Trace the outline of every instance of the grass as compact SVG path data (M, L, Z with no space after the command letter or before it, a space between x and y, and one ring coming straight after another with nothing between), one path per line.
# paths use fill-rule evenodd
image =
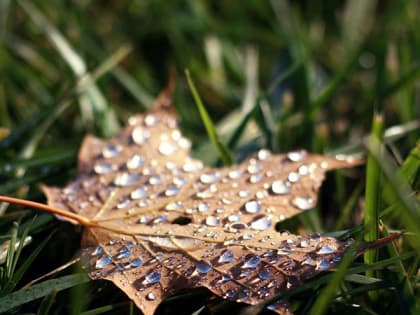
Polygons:
M61 186L76 177L77 150L84 135L90 132L105 138L114 135L130 114L146 110L167 82L170 68L176 68L175 102L184 134L192 140L194 154L208 163L239 161L259 148L268 147L277 153L302 147L315 152L362 153L368 156L367 167L337 172L329 177L321 192L319 206L305 216L279 226L297 234L316 230L336 235L350 234L355 238L385 236L391 231L406 231L398 242L347 265L347 259L336 273L323 275L288 293L296 314L418 314L420 310L419 277L420 251L420 211L418 193L420 185L419 98L420 4L415 1L288 1L284 0L235 2L231 1L110 1L105 4L86 1L19 1L0 1L0 194L41 202L46 201L39 188L40 183ZM0 268L0 313L15 314L138 314L134 306L109 283L88 281L78 267L60 270L30 286L24 285L78 257L81 230L45 214L37 214L30 209L2 204L0 208L0 241L7 258ZM243 311L243 306L212 298L208 292L201 290L173 297L162 304L156 313L165 314L175 308L185 310L185 314L220 314ZM380 129L372 120L376 112L381 114L383 131L373 131L377 138L369 137L370 131ZM22 242L28 235L33 240L28 244ZM192 80L184 75L185 68L189 71Z

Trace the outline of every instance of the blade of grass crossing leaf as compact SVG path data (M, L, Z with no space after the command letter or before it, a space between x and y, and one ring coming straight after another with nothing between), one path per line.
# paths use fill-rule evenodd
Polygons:
M185 71L185 72L189 86L195 102L200 114L202 120L204 124L209 137L212 143L217 150L222 161L224 165L229 165L233 164L233 160L229 151L221 141L217 133L213 123L205 108L197 91L194 83L192 79L188 70Z
M356 243L354 243L344 256L336 272L332 276L326 287L322 291L316 300L310 311L309 315L321 315L325 313L328 309L329 304L336 294L341 282L344 278L347 270L349 266L353 259L352 254L356 248Z
M37 315L48 315L53 304L56 298L56 296L58 292L56 289L53 289L50 294L45 297L41 303L41 304L37 312Z
M45 281L39 284L37 284L29 288L19 290L0 298L0 313L5 312L22 305L45 296L49 294L54 290L61 291L80 284L88 282L90 280L86 274L72 274L74 275L69 275L58 278Z
M365 241L373 241L379 238L378 224L379 216L378 217L379 198L380 170L375 159L369 153L367 163L365 197L365 212L364 216L365 234ZM370 138L381 139L383 131L383 117L379 114L375 114L373 118L372 130ZM364 260L366 264L371 264L377 261L377 250L372 250L364 253ZM373 276L372 272L368 272L366 276ZM381 155L380 150L375 154Z

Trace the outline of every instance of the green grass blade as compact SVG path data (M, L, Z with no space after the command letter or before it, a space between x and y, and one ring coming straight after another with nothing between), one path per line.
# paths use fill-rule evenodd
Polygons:
M9 311L24 304L40 298L45 296L49 294L54 290L61 291L73 287L73 286L88 282L90 280L86 274L73 274L54 279L48 280L28 288L22 289L9 294L1 298L0 299L0 313L4 312Z
M55 300L58 292L56 289L53 289L50 294L45 297L41 303L41 304L37 312L37 315L48 315Z
M229 151L222 142L219 137L217 133L213 123L205 108L197 91L194 82L193 82L188 70L185 71L185 72L189 86L202 120L204 124L209 137L213 145L217 150L222 161L224 165L229 165L233 164L233 159Z
M373 241L379 238L379 199L380 171L377 160L369 153L367 161L366 173L365 203L364 223L365 227L365 241ZM381 115L375 113L373 120L372 127L371 138L380 139L382 138L383 128L383 119ZM364 253L364 260L366 264L371 264L377 261L377 250L372 250ZM382 155L380 151L375 152L378 156ZM373 276L373 274L368 271L367 276Z

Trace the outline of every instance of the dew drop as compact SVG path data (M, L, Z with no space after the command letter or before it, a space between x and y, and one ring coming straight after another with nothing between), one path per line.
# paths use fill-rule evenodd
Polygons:
M158 147L158 152L163 155L165 156L169 156L175 154L178 150L179 149L177 145L175 143L166 141L165 142L161 142Z
M165 209L171 211L180 210L182 207L182 203L181 201L177 201L175 202L171 202L166 205Z
M196 263L196 269L198 273L202 274L206 274L212 269L211 265L210 265L204 261L200 261Z
M220 256L218 260L219 263L228 263L232 262L234 258L234 254L229 250L225 250Z
M309 174L310 172L310 170L308 166L306 165L301 165L298 169L298 173L303 176L305 176Z
M96 163L94 167L94 170L96 174L105 174L110 173L114 171L114 168L112 164L104 163L98 162L100 163Z
M261 231L263 231L267 229L271 226L272 223L271 218L270 216L265 216L253 221L250 225L251 229Z
M245 257L244 262L241 268L251 268L253 269L257 267L261 261L260 257L254 254L249 254Z
M102 152L102 156L105 158L112 158L118 156L122 150L122 147L118 145L114 145L110 144L103 147Z
M273 182L271 186L271 191L273 194L280 195L284 195L289 194L291 189L290 184L287 182L281 180L277 180Z
M292 151L288 153L287 152L287 157L290 161L295 162L299 162L305 159L307 155L307 152L304 150L301 150L297 151Z
M262 208L259 202L255 200L251 200L251 201L246 202L244 206L245 212L252 214L260 213L262 209Z
M269 150L265 149L260 149L262 150L259 150L257 154L257 158L262 161L266 160L271 156L271 152Z
M104 251L102 247L100 246L98 246L98 248L97 246L91 254L92 256L96 256L102 254Z
M259 270L258 273L259 278L263 280L266 280L270 278L270 272L267 268L263 268Z
M158 122L158 121L157 117L152 114L148 114L145 118L144 120L144 124L147 126L153 126L157 124Z
M112 258L108 255L105 255L101 257L101 258L97 260L95 265L96 269L101 269L105 267L111 263L112 262Z
M205 221L205 224L208 226L215 227L213 226L218 226L220 223L220 219L216 216L208 216Z
M314 202L313 198L309 197L302 197L298 196L293 199L292 202L293 205L301 210L306 210L310 209L314 207Z
M120 259L127 258L131 256L131 252L130 249L126 248L124 248L120 250L117 257L115 258Z
M184 186L187 182L188 181L184 178L180 177L174 177L173 181L172 181L175 186L180 187Z
M288 176L288 181L292 183L295 183L299 181L300 179L300 177L298 173L296 172L290 172Z
M233 223L234 222L239 222L241 218L239 215L229 215L228 217L228 221Z
M148 195L148 191L147 187L139 187L131 192L130 195L131 199L140 199L146 197Z
M254 174L258 173L262 171L262 166L258 163L250 163L248 167L247 168L248 173L250 174Z
M304 265L308 265L312 264L313 260L312 258L308 257L308 258L304 260L301 264Z
M150 130L146 129L143 128L143 127L137 126L139 127L135 127L132 132L131 135L133 142L139 145L142 145L146 143L149 139L151 135Z
M241 198L246 198L250 196L250 192L247 190L241 190L238 192L238 196Z
M320 260L322 261L318 261L316 266L316 270L320 270L321 271L326 270L330 268L330 264L329 262L325 260Z
M152 292L150 292L146 295L146 299L150 301L152 301L156 299L156 295Z
M228 177L231 179L238 179L242 176L243 172L241 169L234 169L236 170L232 170L228 173Z
M139 155L135 154L127 161L126 165L128 169L134 169L138 168L143 165L145 161L144 157Z
M328 254L335 253L336 251L336 249L329 246L322 246L317 252L317 254Z
M132 185L137 182L138 182L140 178L139 174L134 173L122 172L124 173L120 173L115 177L114 182L115 185L118 186L124 187Z
M161 275L159 271L154 270L146 275L144 280L143 283L144 284L154 284L159 282L161 278Z
M241 236L241 239L244 240L249 240L253 239L253 234L245 234Z
M191 172L195 172L199 171L203 168L203 164L201 161L195 160L191 160L183 165L183 171L186 172L190 173Z
M179 192L181 190L177 187L175 186L172 186L168 187L165 191L165 196L170 197L176 196Z
M310 246L308 245L310 245L308 241L304 240L300 242L300 247L302 248L306 248Z
M229 299L233 299L235 295L235 291L231 289L229 289L229 290L225 292L224 297L225 298Z
M201 212L205 212L210 210L211 208L209 204L205 203L200 203L198 206L198 211Z
M118 204L117 203L117 208L120 209L124 209L128 207L129 207L129 206L131 202L129 199L127 199L123 201Z
M154 175L156 176L151 176L149 179L149 184L152 185L158 185L162 183L162 180L160 176L158 175Z
M203 173L200 177L200 182L204 184L211 184L216 182L220 179L220 175L217 173Z
M165 216L160 216L156 217L153 221L153 224L157 224L166 222L167 221L167 217Z
M249 177L249 182L252 183L256 183L260 182L263 178L263 174L261 173L257 173L252 175Z

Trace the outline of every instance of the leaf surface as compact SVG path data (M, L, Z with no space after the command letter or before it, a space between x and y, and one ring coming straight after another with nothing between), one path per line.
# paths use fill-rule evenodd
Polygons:
M313 208L316 203L318 191L326 171L336 168L353 166L361 162L307 153L303 150L276 155L264 149L238 165L222 168L210 168L190 156L190 142L180 133L168 89L157 100L153 109L148 113L131 117L119 137L106 141L87 135L79 154L79 177L63 189L44 187L49 206L69 211L87 219L91 224L86 228L82 243L83 257L92 278L110 280L128 295L145 314L152 314L161 301L181 289L205 287L222 298L250 304L256 304L299 285L322 271L332 269L340 260L351 241L341 241L316 234L300 236L278 232L273 228L277 222ZM269 308L281 314L289 314L287 300L274 303Z

